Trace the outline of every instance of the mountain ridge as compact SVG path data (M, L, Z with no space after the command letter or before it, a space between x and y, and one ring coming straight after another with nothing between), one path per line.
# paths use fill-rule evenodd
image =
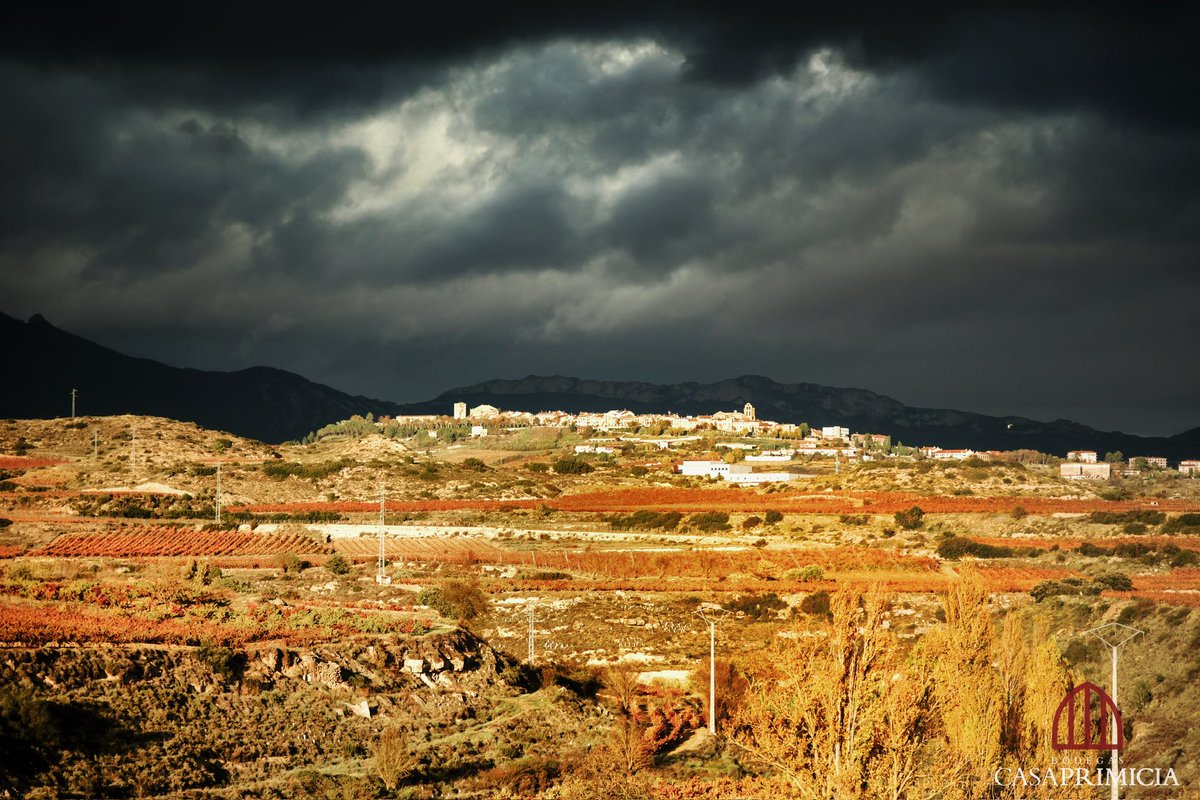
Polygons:
M269 442L297 439L320 426L356 414L396 414L397 404L348 394L279 368L261 366L226 372L172 366L154 360L129 356L58 328L37 314L26 323L0 312L0 340L10 373L18 376L20 391L0 393L0 416L16 418L44 418L68 415L71 389L79 389L78 413L104 415L129 413L168 417Z
M1174 459L1200 457L1200 426L1170 437L1142 437L1117 431L1103 432L1070 420L1039 421L1017 416L992 416L957 410L915 407L867 389L830 387L812 383L783 384L761 375L749 374L707 383L694 381L672 384L587 379L558 375L495 379L447 390L428 401L403 404L345 393L279 368L260 366L226 372L172 366L153 360L129 356L58 328L37 314L26 323L0 312L0 340L11 374L19 376L19 392L0 392L0 417L37 418L67 416L72 388L80 390L79 414L143 414L169 417L270 442L297 439L326 424L360 414L450 413L452 402L487 403L511 410L605 411L618 406L642 413L703 414L755 405L760 418L815 425L845 425L857 431L884 433L905 444L988 449L1034 449L1061 455L1071 449L1120 450L1128 456L1161 455Z

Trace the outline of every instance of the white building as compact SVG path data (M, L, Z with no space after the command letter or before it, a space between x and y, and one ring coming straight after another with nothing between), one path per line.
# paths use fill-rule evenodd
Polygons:
M612 454L616 452L615 448L610 446L581 444L574 447L575 454L586 454L590 453L601 454Z
M827 439L839 439L849 440L851 435L849 428L838 426L827 426L821 428L821 437Z
M931 453L931 457L935 460L964 460L975 455L975 451L968 449L950 449L948 450L938 449Z
M1065 462L1060 465L1060 476L1069 479L1109 479L1112 465L1106 462L1095 463L1077 462Z
M481 405L471 408L469 412L469 417L473 419L484 418L492 418L500 415L500 410L492 405L482 404Z
M1097 451L1079 450L1067 452L1067 461L1086 463L1098 463Z
M488 433L487 429L481 425L473 425L471 431L471 436L476 438L481 437L486 437Z
M1146 462L1147 467L1152 468L1167 469L1167 459L1164 457L1142 456L1140 457L1131 458L1127 461L1131 466L1136 462L1140 460Z
M1200 474L1200 460L1183 460L1179 462L1179 472L1183 474Z
M457 420L466 419L468 414L467 410L467 406L465 402L457 402L453 404L453 418Z
M796 477L789 473L784 472L768 473L755 473L750 466L743 464L729 464L719 461L703 460L683 461L680 467L680 474L697 476L716 477L729 482L753 484L758 483L788 481Z

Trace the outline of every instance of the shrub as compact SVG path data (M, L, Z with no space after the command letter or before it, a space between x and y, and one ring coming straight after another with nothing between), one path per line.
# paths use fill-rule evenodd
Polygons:
M0 529L5 528L12 525L12 520L7 518L0 518Z
M759 595L748 595L730 600L722 605L725 610L736 613L741 613L755 620L763 621L773 619L777 616L776 612L788 606L776 593L766 593Z
M741 524L741 528L744 530L752 530L758 527L762 524L762 518L753 515L746 518Z
M553 471L558 474L587 474L594 471L592 465L583 460L573 456L570 456L559 459L553 463Z
M894 518L896 523L901 529L912 530L922 527L925 512L918 506L914 506L909 509L901 511L896 513Z
M196 648L195 655L198 660L210 669L217 678L225 683L232 683L240 677L245 666L245 656L232 650L231 648L206 641Z
M480 458L470 457L465 459L462 463L463 468L471 471L480 472L484 472L488 469L485 463Z
M765 522L769 525L777 524L783 520L783 516L782 512L775 510L770 510L765 513Z
M1091 523L1112 525L1130 523L1140 523L1146 525L1160 525L1166 520L1166 516L1163 512L1151 510L1132 510L1130 511L1095 511L1090 513L1088 519Z
M729 513L709 511L711 512L701 512L691 515L688 520L688 524L693 528L705 532L716 532L729 531Z
M1103 590L1126 591L1131 591L1133 588L1132 580L1129 576L1122 573L1114 572L1106 572L1098 575L1093 578L1093 584Z
M476 583L461 581L449 581L441 588L427 587L418 594L418 603L429 606L445 617L466 620L472 620L488 612L489 606L488 599Z
M950 536L943 539L937 546L937 552L940 558L951 560L957 560L965 556L969 556L982 559L1011 557L1014 553L1011 548L995 546L981 543L965 537Z
M277 558L277 563L284 574L296 574L311 566L307 561L303 560L294 553L282 553Z
M1117 622L1123 624L1130 624L1140 619L1153 612L1156 605L1154 601L1147 598L1139 598L1123 608L1116 618Z
M1161 529L1163 534L1175 534L1179 533L1200 534L1200 513L1183 513L1168 520Z
M799 607L802 612L814 616L831 616L830 603L830 596L828 592L824 591L818 591L810 594L803 598Z
M807 581L816 581L824 579L824 572L823 568L817 565L806 565L808 566L794 568L790 569L785 572L783 577L788 580Z
M1067 595L1087 596L1099 594L1100 588L1094 585L1088 585L1078 578L1069 578L1061 581L1049 580L1041 581L1030 590L1030 595L1035 601L1040 602L1052 596Z
M327 561L325 566L328 571L335 575L344 575L349 574L352 568L350 562L343 556L339 553L335 553Z
M525 465L525 469L531 472L538 473L546 473L549 469L549 464L542 462L531 462Z
M677 528L683 516L680 512L657 512L642 509L623 516L615 515L607 519L614 530L643 530L650 529L673 530Z
M1011 517L1014 519L1022 519L1028 516L1028 510L1022 505L1015 505L1011 511Z
M648 474L649 471L647 467L641 465L638 465L631 467L630 472L632 476L637 477L643 477Z

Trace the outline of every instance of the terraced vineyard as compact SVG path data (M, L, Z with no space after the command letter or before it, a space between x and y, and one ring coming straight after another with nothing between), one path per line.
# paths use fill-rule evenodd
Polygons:
M333 552L332 548L312 537L302 534L261 534L250 532L186 528L160 525L138 527L117 532L89 534L75 533L60 535L47 545L34 551L29 555L64 557L148 557L171 556L248 556L290 553L303 554L328 554Z

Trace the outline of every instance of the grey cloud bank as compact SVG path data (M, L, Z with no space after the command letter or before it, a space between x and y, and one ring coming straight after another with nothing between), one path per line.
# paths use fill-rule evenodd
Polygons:
M594 14L526 16L431 26L427 41L409 31L392 44L364 31L360 50L315 39L311 24L281 22L297 44L234 42L205 49L198 31L147 29L144 48L122 40L38 39L39 19L26 20L27 38L0 40L0 160L7 187L0 197L0 271L7 314L45 313L54 323L121 350L178 364L224 369L269 363L355 393L409 402L491 377L562 373L602 379L709 380L755 371L780 380L866 387L913 404L1044 418L1069 417L1102 428L1166 435L1200 424L1196 368L1200 155L1184 28L1189 16L1108 17L1068 6L1060 9L933 16L894 26L828 17L807 28L792 21L651 12L610 21Z

